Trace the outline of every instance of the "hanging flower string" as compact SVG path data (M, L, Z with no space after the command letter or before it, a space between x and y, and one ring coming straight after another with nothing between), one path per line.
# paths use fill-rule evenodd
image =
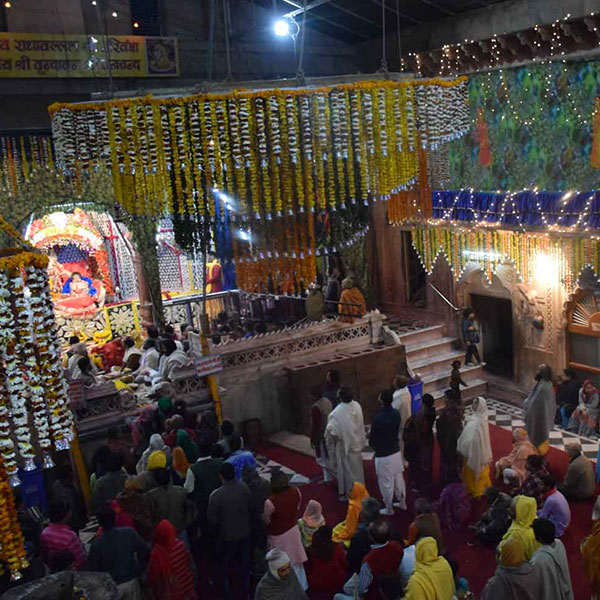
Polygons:
M237 196L243 219L268 219L312 208L312 187L318 209L334 211L360 200L386 196L411 184L418 176L415 136L418 129L422 145L431 150L467 132L469 127L466 77L453 80L376 81L310 89L235 91L229 94L201 94L178 98L147 97L86 104L57 104L50 107L58 163L69 173L85 173L109 161L113 175L117 202L130 214L156 216L163 212L166 197L168 209L183 214L185 223L203 215L205 201L211 216L215 215L213 186ZM4 143L5 153L13 157L23 153L17 143ZM23 172L17 158L13 158L9 168ZM42 153L36 151L30 160L32 165Z

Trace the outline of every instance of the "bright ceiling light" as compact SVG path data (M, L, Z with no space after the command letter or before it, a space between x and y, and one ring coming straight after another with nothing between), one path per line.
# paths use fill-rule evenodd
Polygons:
M290 35L290 25L288 21L284 19L280 19L274 22L274 32L276 36L284 37Z
M112 12L112 17L115 18L119 17L118 16L118 13L115 11Z

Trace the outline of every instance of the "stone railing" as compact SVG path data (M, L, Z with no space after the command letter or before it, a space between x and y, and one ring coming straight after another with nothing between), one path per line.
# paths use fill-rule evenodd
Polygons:
M212 347L212 353L220 355L225 369L235 368L284 359L293 355L308 352L313 352L324 347L337 345L348 341L369 338L370 334L370 328L368 320L362 319L351 324L343 323L335 320L289 327L276 332L253 336L252 338L219 344Z

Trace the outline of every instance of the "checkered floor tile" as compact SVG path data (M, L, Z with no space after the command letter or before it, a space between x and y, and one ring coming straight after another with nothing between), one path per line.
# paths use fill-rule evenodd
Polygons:
M523 409L494 399L487 399L489 415L489 422L510 431L516 428L524 426L523 415ZM582 446L583 453L592 460L596 460L598 452L598 440L592 439L568 432L561 427L556 426L550 433L549 442L552 447L561 450L565 450L565 445L571 440L579 440ZM470 414L470 406L466 410L466 414Z
M302 485L310 482L310 480L305 476L295 472L291 469L280 464L261 455L255 455L255 458L258 464L258 471L261 477L262 477L270 482L271 475L277 472L282 472L290 477L290 483L297 485Z

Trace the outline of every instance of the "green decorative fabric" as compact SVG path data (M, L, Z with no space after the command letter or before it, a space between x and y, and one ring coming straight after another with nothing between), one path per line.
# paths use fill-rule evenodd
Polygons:
M501 190L515 191L536 186L540 189L555 191L574 189L591 190L600 187L600 170L589 165L593 136L594 105L596 97L600 95L600 60L568 63L559 61L479 74L470 77L469 88L470 111L473 125L471 134L449 143L449 157L452 189L471 187L480 191ZM486 149L481 130L482 120L487 126L492 163L485 167Z

